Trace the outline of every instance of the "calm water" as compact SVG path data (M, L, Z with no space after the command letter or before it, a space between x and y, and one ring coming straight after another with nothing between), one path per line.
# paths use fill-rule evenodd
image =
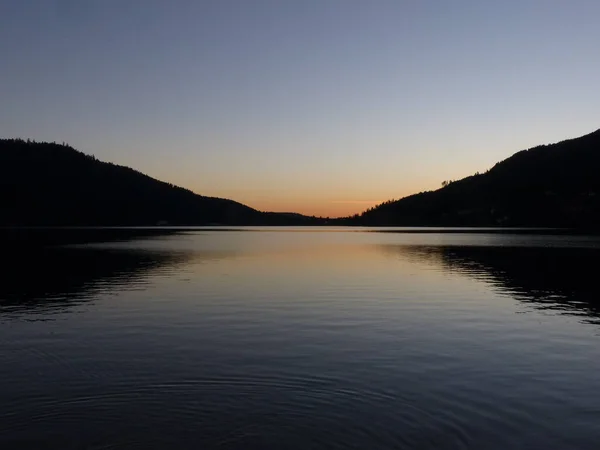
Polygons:
M598 449L600 445L600 297L597 283L600 239L594 237L476 233L369 232L360 230L278 229L223 231L205 229L192 231L174 230L143 234L131 230L112 243L95 236L94 243L45 247L12 245L5 251L0 292L0 448L43 448L338 449Z

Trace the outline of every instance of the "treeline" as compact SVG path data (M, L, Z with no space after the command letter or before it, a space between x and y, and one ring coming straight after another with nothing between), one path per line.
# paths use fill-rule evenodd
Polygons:
M460 180L442 182L442 189L418 193L399 200L385 202L358 215L348 219L348 223L359 225L392 226L499 226L600 228L600 134L599 130L585 136L549 145L543 145L519 152L483 173L478 173Z
M418 193L398 200L393 199L350 217L331 219L304 216L293 213L265 213L231 200L198 195L187 189L154 179L130 168L100 161L73 148L67 144L43 143L19 139L0 139L0 226L17 226L106 225L115 226L138 225L324 225L399 226L480 226L600 228L600 130L586 136L519 152L488 170L459 180L445 180L439 190Z
M311 222L307 219L301 220L297 217L279 217L275 214L266 214L232 200L198 195L187 189L154 179L130 168L98 160L93 156L79 152L67 144L47 143L18 139L1 139L0 144L0 226L84 226L199 225L237 225L292 224Z

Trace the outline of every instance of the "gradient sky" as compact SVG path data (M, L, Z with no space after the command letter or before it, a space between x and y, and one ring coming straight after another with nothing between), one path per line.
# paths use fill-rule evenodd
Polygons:
M430 0L189 0L0 0L0 137L19 137L68 143L99 158L135 168L150 175L189 188L201 194L231 198L259 209L336 216L359 212L380 201L439 187L441 182L485 170L518 150L582 135L600 127L599 0Z

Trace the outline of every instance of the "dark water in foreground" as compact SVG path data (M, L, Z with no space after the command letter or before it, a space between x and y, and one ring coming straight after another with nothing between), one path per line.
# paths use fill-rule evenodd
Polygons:
M597 285L600 238L506 234L408 233L282 229L257 231L165 231L136 238L135 233L119 242L5 249L0 296L0 448L67 448L338 449L600 449L600 290Z

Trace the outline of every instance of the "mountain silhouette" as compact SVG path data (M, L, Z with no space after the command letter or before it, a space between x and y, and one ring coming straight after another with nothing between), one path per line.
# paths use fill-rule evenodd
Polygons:
M499 226L600 228L600 131L550 145L543 145L519 152L499 163L485 173L472 175L457 181L444 182L441 189L419 193L394 201L385 202L347 220L348 224L375 226Z
M271 213L264 213L232 200L198 195L189 190L154 179L130 168L100 161L65 144L41 143L16 139L1 139L0 144L0 198L2 205L0 216L0 226L122 226L187 225L278 225L319 223L318 219L306 216Z

